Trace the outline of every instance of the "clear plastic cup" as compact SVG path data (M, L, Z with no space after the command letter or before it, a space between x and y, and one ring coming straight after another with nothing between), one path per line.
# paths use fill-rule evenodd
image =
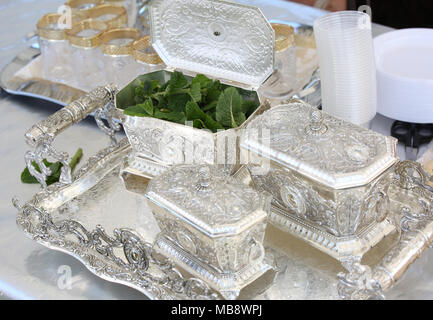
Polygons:
M367 125L375 117L377 104L376 91L376 75L370 17L366 13L355 11L342 11L326 15L315 20L314 25L314 30L319 60L323 110L333 115L359 125Z

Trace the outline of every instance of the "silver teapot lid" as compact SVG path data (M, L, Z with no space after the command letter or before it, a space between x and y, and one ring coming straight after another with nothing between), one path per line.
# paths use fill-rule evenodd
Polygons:
M299 100L295 100L287 104L276 106L251 121L243 132L240 141L242 148L249 150L290 169L294 170L311 179L334 189L340 189L361 186L367 184L396 162L398 158L396 152L397 140L334 117L311 106Z
M266 217L266 207L270 202L270 197L261 194L230 176L216 166L208 165L176 165L150 181L145 195L148 199L183 221L211 237L223 236L240 233Z
M207 75L220 80L228 80L247 85L253 88L257 88L273 73L274 59L274 32L269 22L258 8L221 0L152 0L150 8L151 41L155 50L168 67Z

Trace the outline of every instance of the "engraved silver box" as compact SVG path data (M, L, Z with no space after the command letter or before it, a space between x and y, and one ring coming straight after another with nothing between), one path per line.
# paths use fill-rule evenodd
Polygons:
M252 182L259 191L267 191L273 195L273 208L269 218L270 222L283 230L300 237L319 249L340 260L355 256L360 258L373 246L394 230L394 226L386 219L390 209L388 188L393 181L393 166L398 160L396 153L396 139L369 130L338 119L320 111L301 101L292 100L288 104L277 106L254 119L249 123L241 138L241 147L257 155L256 164L249 164Z
M260 101L256 90L274 71L274 32L270 24L258 8L220 0L153 0L150 7L151 37L152 46L167 66L166 70L140 76L117 94L116 101L117 111L135 154L126 161L124 168L125 178L130 174L151 178L174 164L210 163L227 164L229 169L237 163L238 141L239 131L249 120L266 108L263 104L238 128L230 129L216 133L194 128L190 125L182 125L154 118L136 117L124 115L121 109L134 104L133 94L139 80L156 79L164 83L170 78L170 73L176 70L181 72L189 78L197 74L203 74L213 79L219 79L221 83L237 87L244 99L253 100L259 105Z
M261 276L272 268L264 260L265 253L263 245L267 213L270 208L270 196L259 193L241 182L228 175L220 167L209 165L177 165L151 180L145 193L161 231L156 243L159 250L195 276L201 279L227 299L237 298L241 289Z

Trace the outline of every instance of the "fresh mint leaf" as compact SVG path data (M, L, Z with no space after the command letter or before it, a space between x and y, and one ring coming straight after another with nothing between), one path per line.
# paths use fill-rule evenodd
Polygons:
M157 91L162 92L166 91L167 88L169 84L168 80L167 82L160 86L159 90Z
M212 83L211 88L221 91L223 91L224 87L223 89L223 86L219 80L216 80Z
M152 95L152 98L157 102L156 104L157 108L161 108L166 107L168 103L168 99L162 95Z
M221 124L214 120L209 114L205 114L204 122L207 129L211 130L214 133L218 131L219 130L223 130L224 128Z
M217 101L222 92L222 87L221 83L217 80L216 81L215 80L209 88L208 87L206 98L206 103L208 103L208 104L214 101Z
M234 114L234 118L236 125L237 123L236 127L240 126L244 121L245 123L246 118L245 114L243 112L239 112L239 113Z
M151 98L147 98L145 102L139 105L140 106L148 113L148 115L152 116L154 112L154 108L153 103Z
M238 114L238 113L242 112L242 99L235 87L229 87L222 92L218 100L216 108L216 120L221 123L225 127L234 128L239 125L234 118L234 114Z
M211 103L218 100L222 92L223 91L214 88L210 88L207 93L206 98L206 103L210 104Z
M211 117L213 118L211 119L216 119L216 109L214 109L205 113L207 114Z
M184 124L186 119L193 122L194 128L207 129L214 131L237 127L242 124L245 120L257 107L253 101L243 101L241 96L236 88L221 84L219 80L214 81L202 74L196 75L189 84L187 79L181 72L173 72L169 81L161 85L157 80L146 80L139 83L135 90L135 97L136 105L128 107L124 110L125 115L138 116L148 116L178 123Z
M138 97L139 97L143 98L145 94L143 88L143 83L139 83L141 84L135 88L135 96Z
M199 82L193 82L195 83L191 83L190 91L190 95L195 102L200 102L201 98L202 98L201 91L201 86Z
M187 94L174 94L169 96L168 95L166 105L170 110L180 112L184 112L186 103L191 100L191 96ZM161 107L163 106L161 103Z
M197 129L200 125L200 128L205 128L210 130L213 132L217 132L218 129L224 129L224 128L221 124L216 121L208 114L204 113L202 109L201 110L197 103L191 101L189 102L188 102L186 106L186 110L187 120L193 120L193 121L193 125ZM201 121L195 122L194 121L199 120Z
M69 165L70 165L71 171L72 172L73 172L78 164L81 160L83 156L83 152L82 148L80 148L76 151L75 155L72 158Z
M204 111L210 111L216 108L217 103L218 101L216 100L214 101L213 101L210 103L206 105L201 109Z
M143 106L143 104L138 104L134 106L130 106L123 110L125 115L142 117L146 117L150 116L149 114Z
M247 118L256 110L258 106L254 101L248 100L243 100L242 105L242 111L245 115Z
M193 121L193 127L199 129L207 128L206 127L204 123L201 119L196 119L194 120Z
M171 76L170 80L168 81L168 85L165 91L168 95L176 89L180 89L185 87L188 85L188 81L184 75L181 72L175 71Z
M200 108L196 102L190 101L186 104L186 114L187 120L192 120L199 119L204 121L205 117L205 113Z
M138 104L143 103L145 99L143 96L138 96L137 94L134 98L135 103Z
M61 174L61 169L63 166L64 165L60 162L55 162L50 166L51 174L51 175L46 178L46 181L47 185L50 185L56 182L58 182Z
M156 118L169 121L178 123L183 124L185 124L185 120L186 120L184 112L168 111L163 111L156 109L153 116Z
M191 88L195 83L199 83L201 88L208 88L213 85L213 81L204 75L202 74L197 74L191 81Z

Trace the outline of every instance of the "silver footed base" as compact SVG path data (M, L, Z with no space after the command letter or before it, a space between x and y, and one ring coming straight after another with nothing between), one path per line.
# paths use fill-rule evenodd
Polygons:
M220 273L190 254L168 239L161 235L156 242L155 249L172 260L177 264L188 272L204 281L212 288L216 290L227 300L234 300L238 297L242 289L253 282L258 279L267 272L273 270L272 266L263 261L250 266L235 273ZM268 281L272 282L273 278Z

